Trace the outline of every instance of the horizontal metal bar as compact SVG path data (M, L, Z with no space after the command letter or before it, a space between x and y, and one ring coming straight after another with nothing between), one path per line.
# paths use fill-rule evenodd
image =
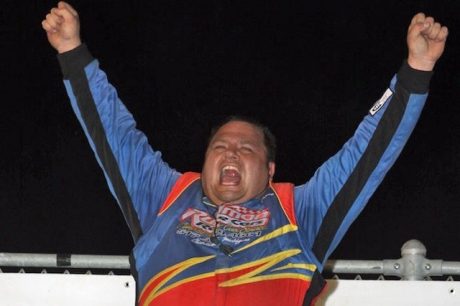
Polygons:
M376 261L368 260L370 261L360 260L328 260L324 266L324 270L330 272L334 273L355 274L383 274L383 261Z
M0 266L26 267L69 268L107 269L130 269L128 256L106 255L81 255L59 254L8 253L0 253Z
M442 274L445 275L460 275L460 262L452 262L454 261L449 262L447 261L443 261L442 266Z
M402 258L398 259L374 260L328 260L324 267L324 271L339 274L378 274L388 276L397 276L404 280L421 280L431 276L454 275L460 275L460 262L448 262L440 260L431 260L426 258L426 248L419 240L410 240L404 244L401 250ZM0 267L31 267L54 268L73 268L96 269L113 269L130 270L129 256L106 255L82 255L64 254L0 253Z

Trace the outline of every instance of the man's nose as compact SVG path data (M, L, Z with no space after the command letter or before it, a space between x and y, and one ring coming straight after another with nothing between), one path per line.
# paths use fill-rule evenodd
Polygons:
M236 159L240 156L238 156L238 152L237 148L233 147L229 147L225 152L225 158L232 159Z

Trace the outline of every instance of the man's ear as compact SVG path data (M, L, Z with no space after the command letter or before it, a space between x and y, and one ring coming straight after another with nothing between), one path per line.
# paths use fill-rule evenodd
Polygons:
M273 177L275 173L275 162L270 162L268 163L269 173L269 181L272 181Z

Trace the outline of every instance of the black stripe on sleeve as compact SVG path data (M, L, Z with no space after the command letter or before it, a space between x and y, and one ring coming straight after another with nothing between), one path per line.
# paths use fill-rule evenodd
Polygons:
M369 143L368 147L357 164L355 169L333 201L324 218L313 246L313 251L319 261L322 262L326 259L325 257L338 230L353 204L362 191L370 176L377 166L381 158L391 141L403 117L407 104L409 93L400 87L397 82L395 95L381 119Z
M139 239L142 234L142 228L125 183L118 167L118 164L108 143L103 125L98 114L94 100L90 90L86 74L84 68L81 64L88 60L88 55L89 51L85 51L86 47L82 45L83 47L75 49L66 54L66 58L60 57L60 62L65 77L69 77L70 84L75 95L80 112L90 137L94 143L96 152L113 186L114 191L131 232L135 242ZM76 63L80 63L80 67L75 67Z
M385 113L382 117L366 150L357 166L337 196L332 203L323 221L313 246L313 251L320 262L324 261L327 252L339 228L354 202L361 192L371 174L375 169L389 144L401 121L407 106L407 103L411 93L420 94L424 94L428 92L430 81L433 75L433 71L421 71L411 68L406 59L397 74L397 82L395 85L395 94Z

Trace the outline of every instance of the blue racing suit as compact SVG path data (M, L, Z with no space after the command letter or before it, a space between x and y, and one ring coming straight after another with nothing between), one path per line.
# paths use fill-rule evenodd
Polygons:
M64 78L64 82L74 111L102 168L110 189L122 210L135 242L131 263L138 287L138 303L142 305L280 305L311 305L326 286L321 274L323 265L361 211L398 156L417 122L425 102L432 73L414 70L405 63L394 77L381 99L374 104L355 132L338 153L325 162L305 184L295 187L289 183L272 183L262 196L244 203L215 205L202 192L199 173L180 173L171 168L162 160L160 152L152 150L145 135L136 129L136 123L84 44L71 51L58 55ZM230 248L225 253L222 246Z

